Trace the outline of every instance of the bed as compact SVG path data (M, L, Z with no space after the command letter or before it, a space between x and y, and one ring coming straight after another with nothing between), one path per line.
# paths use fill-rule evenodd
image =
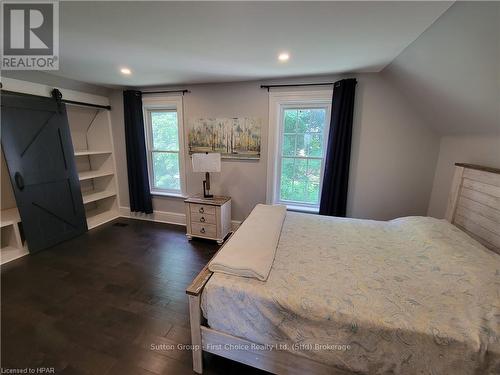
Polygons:
M266 281L203 270L187 290L189 296L194 370L202 373L202 351L210 352L275 373L376 374L390 373L463 374L500 373L500 256L496 253L500 248L500 175L498 170L460 164L456 168L445 221L424 217L407 217L386 222L336 218L288 212L283 223L273 262Z

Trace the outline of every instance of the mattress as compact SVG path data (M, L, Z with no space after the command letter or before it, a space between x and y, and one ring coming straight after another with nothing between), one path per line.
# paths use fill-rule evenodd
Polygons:
M263 345L267 349L286 350L334 367L367 374L401 373L408 374L479 374L500 373L500 256L490 251L446 221L423 217L402 218L386 222L337 218L288 212L284 222L274 262L267 281L215 273L206 285L202 295L202 310L210 328Z

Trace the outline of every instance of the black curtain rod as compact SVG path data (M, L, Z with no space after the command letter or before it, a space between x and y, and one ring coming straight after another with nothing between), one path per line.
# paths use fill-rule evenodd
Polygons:
M185 89L183 90L172 90L154 91L141 91L142 94L155 94L172 93L182 93L183 96L185 93L189 93L192 92L186 89Z
M270 88L289 87L293 87L310 86L319 86L332 85L335 83L333 82L324 82L320 83L312 83L292 84L287 84L267 85L262 85L259 87L264 88L265 88L269 91Z

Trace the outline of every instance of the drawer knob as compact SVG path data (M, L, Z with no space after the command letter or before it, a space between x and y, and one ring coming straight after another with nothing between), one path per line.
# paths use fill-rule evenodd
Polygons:
M204 209L202 206L199 210L200 213L204 213Z
M207 220L203 217L201 217L200 220L200 222L204 222Z
M205 228L202 227L200 231L201 233L205 233Z

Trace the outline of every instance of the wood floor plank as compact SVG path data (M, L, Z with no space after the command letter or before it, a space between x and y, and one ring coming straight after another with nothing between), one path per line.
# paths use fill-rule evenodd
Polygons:
M192 280L219 248L214 242L202 240L186 241L184 227L129 219L118 219L126 227L116 226L111 222L74 239L44 251L18 259L1 267L1 290L2 296L1 313L1 364L2 368L54 367L57 374L76 375L86 374L113 375L192 374L192 357L189 350L184 348L190 341L188 305L185 290ZM205 374L250 374L262 372L222 358L206 354Z

